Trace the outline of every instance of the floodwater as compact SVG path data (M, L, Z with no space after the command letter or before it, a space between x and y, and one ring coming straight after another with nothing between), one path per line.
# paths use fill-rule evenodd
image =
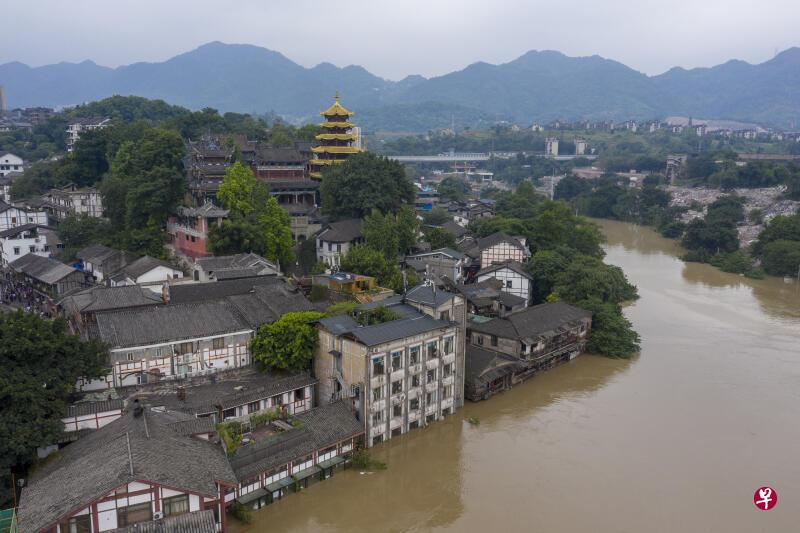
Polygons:
M749 280L699 264L686 264L677 259L678 247L649 229L622 223L599 221L607 237L607 261L621 266L639 289L641 299L627 307L625 312L643 338L641 354L630 361L583 356L488 401L467 405L453 417L375 448L373 454L388 464L388 470L367 474L349 470L254 513L254 524L230 528L238 532L282 531L365 532L381 531L536 532L800 532L800 286L777 279ZM756 509L752 493L764 484L775 488L779 501L770 512ZM464 419L477 416L481 423L473 427Z

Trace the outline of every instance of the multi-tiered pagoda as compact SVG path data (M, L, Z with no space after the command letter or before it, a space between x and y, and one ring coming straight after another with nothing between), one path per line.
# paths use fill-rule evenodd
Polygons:
M321 172L325 166L344 162L350 155L360 152L360 148L353 145L359 138L352 130L355 126L348 120L353 114L340 104L338 91L334 103L327 109L319 113L326 118L320 125L324 132L317 135L316 139L321 144L311 149L315 156L310 162L310 177L318 179L322 177Z

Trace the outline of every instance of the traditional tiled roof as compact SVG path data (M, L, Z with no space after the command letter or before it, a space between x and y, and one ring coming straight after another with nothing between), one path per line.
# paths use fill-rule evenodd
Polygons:
M352 331L348 334L367 346L373 346L416 335L427 332L451 327L451 323L434 319L425 315L424 316L404 318L380 324L358 328Z
M431 255L437 254L441 254L452 258L452 259L459 260L463 259L464 254L450 248L441 248L433 250L427 252L410 255L406 258L411 259L419 259L423 260L427 257Z
M287 282L274 276L260 276L250 278L216 281L218 282L174 284L170 286L170 303L185 303L216 299L238 294L246 294L252 291L255 286L272 285Z
M530 280L533 278L518 261L508 261L507 262L499 263L488 266L480 270L476 275L479 277L499 271L499 270L508 269Z
M160 295L146 288L136 285L114 287L96 286L81 290L68 296L62 300L61 305L73 312L97 312L115 310L134 307L158 305L163 303Z
M48 528L66 514L81 509L105 494L133 481L143 481L194 492L213 498L217 495L216 482L236 484L236 478L221 448L213 443L180 435L170 427L171 419L145 408L138 417L131 410L111 423L86 435L62 450L60 457L43 467L32 475L22 493L18 512L20 533L37 532Z
M16 271L24 274L46 284L51 285L78 271L78 270L65 264L53 259L47 258L34 254L28 254L9 264L9 266Z
M179 207L177 212L186 217L218 218L227 217L230 211L228 210L217 206L209 201L198 207Z
M249 325L243 320L231 303L224 301L210 301L189 304L156 306L112 312L98 313L96 317L100 339L112 348L116 348L145 345L171 341L226 334L250 329Z
M477 240L477 245L479 250L484 250L500 243L506 242L524 251L525 247L517 239L502 232L497 232L486 237L481 238Z
M276 273L279 270L277 265L258 255L253 253L243 253L234 255L222 256L215 256L203 258L198 258L195 262L196 266L208 273L213 273L217 279L222 279L227 276L222 273L227 271L238 272L255 272L249 275L256 275L267 270L271 270ZM232 276L235 277L247 277L245 276Z
M108 412L124 408L124 401L121 399L109 399L111 400L81 402L70 405L67 409L67 417L73 417L84 416L104 412Z
M486 382L491 381L503 375L513 372L523 366L518 359L510 355L481 348L472 344L468 344L466 348L465 365L465 382L469 383L477 380Z
M159 520L139 523L126 527L109 530L108 533L217 533L213 510L196 511L175 516L169 516Z
M464 227L458 224L455 221L451 220L444 223L441 227L446 231L450 233L457 239L469 233L469 231Z
M564 302L554 302L534 306L510 315L505 318L497 318L487 321L470 321L467 325L468 329L501 337L521 340L529 338L534 338L545 333L555 330L560 327L584 318L591 318L592 312L571 305Z
M363 221L360 219L347 219L341 221L330 223L328 228L322 231L318 237L321 241L332 242L350 242L363 236L362 231L362 225Z
M12 237L31 230L39 228L46 228L47 226L36 224L25 224L19 226L13 227L3 231L0 231L0 238Z
M116 281L127 279L131 279L135 281L141 276L159 267L164 267L174 270L178 270L175 266L165 261L145 255L120 269L110 277Z
M422 284L412 288L407 291L404 296L404 300L408 302L417 303L430 306L437 307L452 300L457 295L448 291L436 289L433 285L426 285Z
M238 479L242 481L298 458L346 439L362 434L365 426L356 419L354 414L342 401L325 405L294 416L302 422L302 427L292 429L251 445L239 449L231 459L231 464Z
M93 244L80 250L76 254L76 258L98 265L117 254L121 254L121 251L99 244Z

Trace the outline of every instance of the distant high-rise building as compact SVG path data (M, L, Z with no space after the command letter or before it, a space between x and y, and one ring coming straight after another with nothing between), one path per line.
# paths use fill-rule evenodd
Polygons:
M584 155L586 151L586 140L582 138L576 138L574 142L575 146L575 155Z
M545 145L545 155L554 157L558 156L559 140L557 137L547 137Z
M0 85L0 114L4 114L7 110L8 109L6 95L4 86Z

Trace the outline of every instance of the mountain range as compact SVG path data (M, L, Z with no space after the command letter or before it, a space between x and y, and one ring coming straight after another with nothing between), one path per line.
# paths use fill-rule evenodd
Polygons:
M0 65L0 84L5 86L10 107L50 106L55 107L73 105L117 94L157 98L194 109L211 107L224 111L276 113L291 121L318 121L317 111L326 108L336 90L341 92L343 103L357 113L357 122L368 130L421 131L457 124L473 126L507 120L526 125L536 121L587 119L600 120L648 119L676 115L745 121L788 128L800 121L800 48L789 48L768 61L754 65L736 59L710 68L672 69L658 76L648 76L622 64L599 56L569 57L556 51L531 51L505 64L474 63L461 70L431 78L412 76L396 82L377 77L360 66L338 67L326 62L306 69L278 52L251 45L212 42L162 62L136 63L111 69L89 61L33 67L17 62Z

